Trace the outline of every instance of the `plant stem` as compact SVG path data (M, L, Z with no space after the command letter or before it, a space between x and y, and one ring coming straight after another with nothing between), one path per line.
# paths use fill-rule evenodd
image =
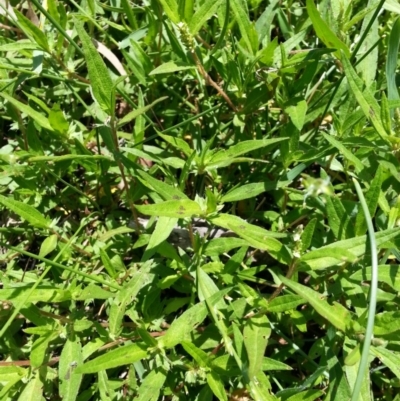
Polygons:
M365 373L368 365L369 351L373 334L374 322L376 310L377 291L378 279L378 258L377 251L374 228L372 222L371 216L361 188L357 180L353 178L354 185L361 203L367 224L371 251L372 270L371 283L369 298L369 303L368 318L364 342L362 349L362 353L357 375L353 390L351 401L356 401L358 400Z

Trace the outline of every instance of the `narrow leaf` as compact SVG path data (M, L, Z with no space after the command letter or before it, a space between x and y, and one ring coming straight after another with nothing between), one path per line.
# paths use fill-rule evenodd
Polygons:
M189 26L190 30L193 35L197 34L205 22L209 20L223 1L227 0L207 0L202 3L200 7L190 19Z
M41 49L47 52L50 52L48 43L47 38L44 32L43 32L34 24L27 18L22 14L14 7L14 11L17 17L19 27L20 27L28 37L30 37L33 42L40 46Z
M300 131L301 131L303 127L305 122L305 118L307 111L307 103L304 99L293 106L289 106L285 108L285 112L288 114L294 126Z
M222 381L219 376L213 371L212 371L206 375L207 382L212 391L219 401L228 401L228 398Z
M245 324L243 334L245 347L247 352L249 363L249 369L248 367L249 377L251 380L261 372L263 360L267 344L271 331L267 317L264 315L259 316L255 316L247 320Z
M4 92L0 92L0 96L4 98L4 99L8 101L19 110L24 113L30 117L39 125L43 128L52 132L54 132L54 130L50 124L47 118L29 106L15 99L11 96L7 94L3 91Z
M139 116L143 114L149 110L155 105L160 102L166 99L168 99L168 95L160 98L148 105L137 109L132 111L125 116L120 120L119 120L117 125L118 127L119 128L126 124L130 122Z
M254 27L251 23L247 12L242 1L240 0L231 0L230 2L232 10L235 15L242 37L247 46L247 50L253 55L257 50L258 44L254 42L252 31L256 32Z
M110 115L114 112L112 104L113 83L108 70L103 60L96 49L90 37L86 32L81 22L75 21L75 27L82 42L83 51L87 65L93 96L103 111Z
M383 140L388 141L388 136L386 132L380 119L380 109L378 104L376 100L366 87L362 92L360 85L360 81L356 73L350 63L347 57L343 57L342 61L345 73L350 87L353 93L365 116L370 120L376 131L380 136Z
M18 215L32 225L32 226L40 228L49 228L50 223L43 215L32 206L16 200L0 195L0 204L2 204L7 208Z
M161 337L158 344L162 347L169 348L173 347L183 341L190 339L188 336L195 328L198 325L205 319L208 313L206 304L202 302L195 305L188 309L181 315L177 319L173 321L167 332L165 336Z
M147 355L147 350L145 345L141 343L136 343L130 345L124 346L106 353L78 367L74 370L74 374L81 374L96 373L100 371L134 363L146 357Z
M170 201L162 202L157 204L147 205L136 205L137 210L141 213L152 216L160 216L176 218L183 218L199 216L203 213L198 203L190 200L172 200Z
M165 13L172 22L177 23L178 23L180 19L179 16L178 4L176 0L160 0L160 4L161 3Z
M156 401L159 399L159 395L162 388L166 379L166 373L162 371L151 370L149 374L145 377L141 385L138 390L138 395L135 399L135 401Z
M81 382L83 377L82 374L73 374L76 367L81 365L83 363L82 350L81 344L78 338L68 338L60 355L59 368L59 378L60 382L59 389L59 394L63 401L75 401L78 395Z
M371 216L372 218L374 216L377 208L383 180L384 178L383 170L380 164L371 183L370 187L365 195L365 199ZM367 223L361 206L356 218L355 227L357 236L365 234L367 230Z
M358 332L361 330L361 326L354 320L352 314L342 305L336 302L330 305L319 292L317 292L308 287L281 276L278 277L282 282L284 284L308 301L315 310L330 323L338 329L345 333L348 332Z
M42 401L43 399L43 384L41 380L39 372L37 372L34 376L34 377L30 379L22 391L19 396L18 401Z
M154 75L163 74L168 74L176 72L181 71L192 69L195 69L196 67L192 65L189 65L181 63L178 64L172 61L171 61L160 65L153 70L149 73L150 76Z
M350 57L350 52L347 46L339 39L337 37L326 22L322 19L315 5L313 0L307 0L306 3L308 14L313 24L314 29L317 35L325 45L329 48L334 48L338 50L335 54L338 58L341 58L340 53L341 49L347 57Z
M347 261L356 261L352 258L358 258L365 254L367 242L366 235L357 237L332 243L310 252L301 257L300 262L305 265L305 267L317 270L320 269L324 269L332 266L339 265ZM392 240L400 235L400 227L395 228L382 231L376 233L376 244L378 247L388 241Z
M332 145L338 149L345 157L348 160L356 167L356 171L359 172L363 170L364 166L362 162L345 146L339 141L330 135L323 133L324 138Z
M51 253L56 247L58 242L57 240L58 238L56 234L54 234L48 237L42 242L39 253L39 256L44 257Z

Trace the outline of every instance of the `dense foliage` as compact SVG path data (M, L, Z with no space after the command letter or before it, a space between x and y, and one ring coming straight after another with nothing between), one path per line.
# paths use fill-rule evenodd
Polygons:
M166 400L231 401L395 400L400 381L399 315L400 257L399 98L396 81L400 35L400 7L397 1L325 0L320 2L283 0L67 0L0 1L0 205L1 209L0 252L0 400Z

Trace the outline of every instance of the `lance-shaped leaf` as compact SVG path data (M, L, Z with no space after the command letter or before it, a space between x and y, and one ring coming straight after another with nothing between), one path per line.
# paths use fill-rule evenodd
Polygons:
M158 103L166 99L168 99L168 96L164 96L156 100L147 106L141 107L130 112L128 114L118 121L118 128L119 128L126 124L130 122L139 116L145 113Z
M96 373L100 371L134 363L146 357L147 355L147 350L145 344L140 343L133 344L121 347L106 353L78 367L74 370L74 374L81 374Z
M136 207L139 212L146 215L155 216L160 216L176 218L184 218L198 216L202 215L202 211L200 206L197 202L190 200L173 200L169 201L163 202L157 204L147 205L137 205Z
M341 41L330 28L328 24L322 19L315 5L313 0L307 0L306 3L308 14L313 24L314 29L317 35L325 45L329 48L334 48L338 50L334 54L340 59L340 50L342 50L347 57L350 57L350 52L346 44Z
M357 237L332 243L310 252L304 255L300 258L300 267L310 268L314 270L323 269L344 263L345 262L354 262L366 252L367 240L366 235ZM395 238L400 235L400 227L395 228L382 231L376 233L376 245L379 246Z
M138 390L138 395L135 399L135 401L156 401L159 399L159 395L162 388L166 379L166 372L159 370L160 371L155 370L151 370L149 374L145 377L141 385Z
M380 108L376 100L367 88L362 89L363 84L361 80L357 75L350 62L346 56L342 57L342 61L346 77L347 77L348 83L353 93L365 116L370 120L376 131L384 141L388 142L388 136L384 128L380 117L381 113Z
M49 228L50 223L41 213L32 206L16 200L0 195L0 204L2 204L7 208L21 217L33 226L39 228Z
M53 132L54 130L46 117L41 114L29 106L17 100L4 92L0 92L0 96L4 98L4 99L8 101L20 111L24 113L30 117L39 125L43 128L45 129Z
M72 374L75 368L83 363L82 349L81 344L78 338L68 338L61 353L59 364L59 381L60 379L59 391L60 397L65 401L75 401L78 394L80 386L83 376L80 374Z
M113 84L109 72L103 60L96 49L90 37L86 32L81 22L75 21L75 27L81 40L83 48L83 51L87 65L92 92L95 99L103 111L112 116L113 110L112 102Z
M298 283L280 275L279 278L282 282L284 284L306 300L316 311L319 314L335 327L345 333L357 333L363 330L361 327L353 318L352 313L339 303L335 302L331 305L325 300L323 295L315 291L308 287Z
M189 27L192 34L195 35L201 28L206 21L210 19L220 5L224 0L206 0L195 13L190 20Z
M262 369L263 360L269 336L270 336L271 332L268 319L264 314L260 316L254 316L246 321L243 333L245 347L247 352L249 363L248 373L251 380L260 373Z

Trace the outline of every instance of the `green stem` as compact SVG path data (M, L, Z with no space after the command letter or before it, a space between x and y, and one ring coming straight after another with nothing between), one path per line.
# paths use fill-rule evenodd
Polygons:
M357 180L353 178L354 185L361 203L367 224L371 251L372 271L369 300L368 318L364 342L363 345L361 358L355 383L352 396L351 401L356 401L358 400L365 373L368 366L369 351L373 334L374 323L376 310L378 275L378 258L377 251L374 228L372 222L371 216L361 188Z

